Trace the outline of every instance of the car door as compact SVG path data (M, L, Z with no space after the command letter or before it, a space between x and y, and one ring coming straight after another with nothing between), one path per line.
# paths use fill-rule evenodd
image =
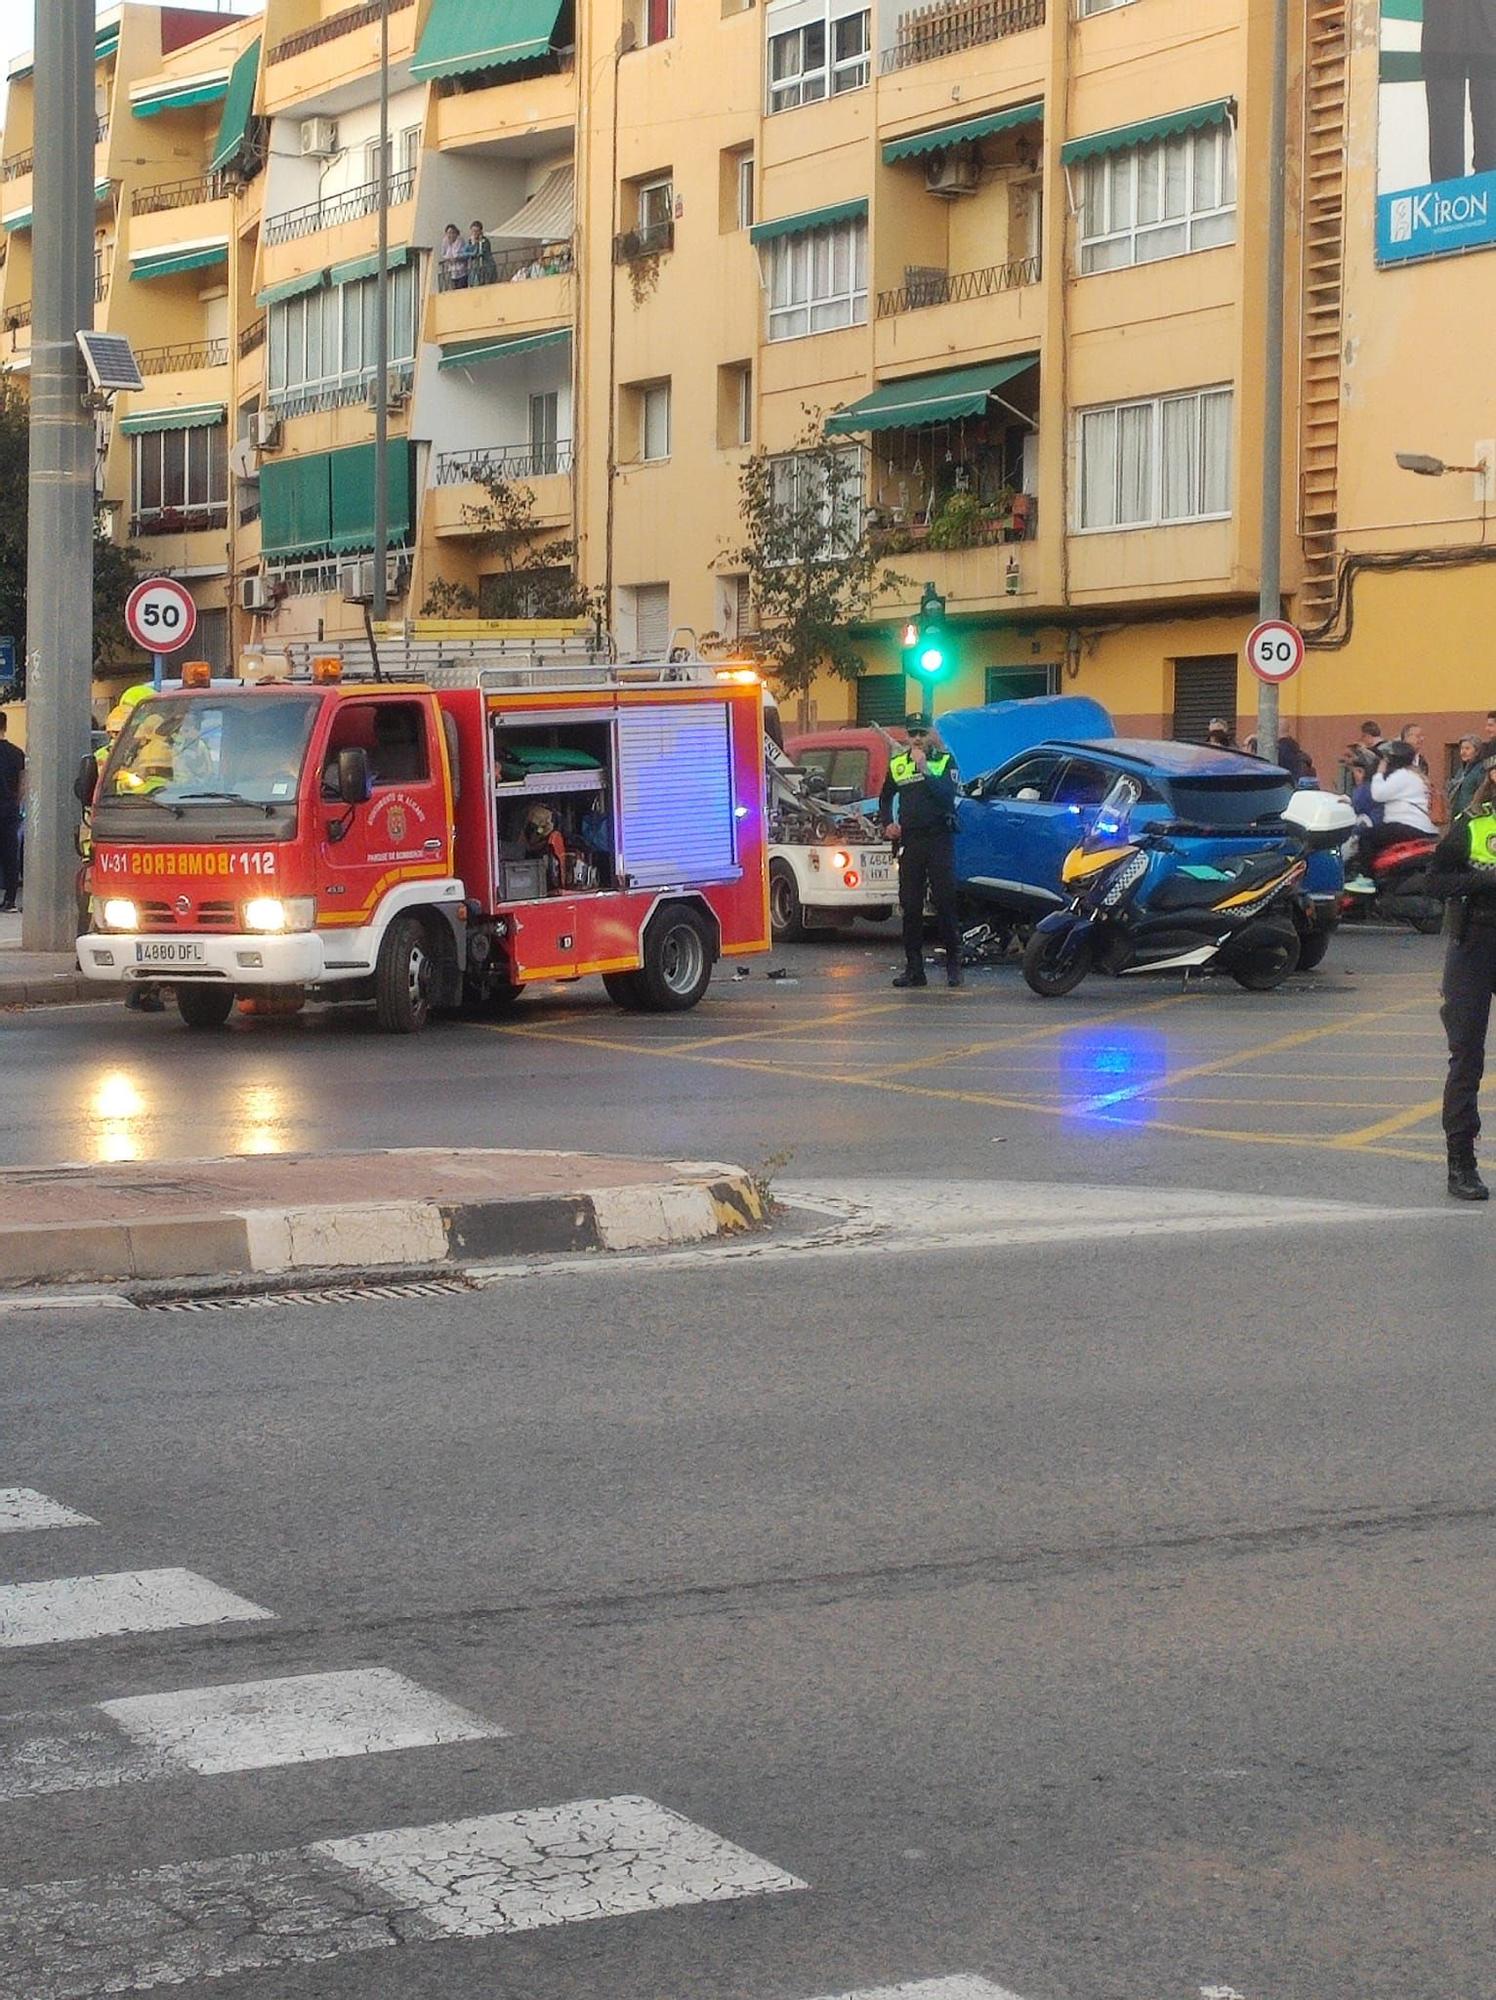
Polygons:
M1025 914L1039 908L1056 906L1061 899L1051 881L1058 873L1050 858L1058 842L1057 823L1071 824L1068 813L1054 801L1054 792L1068 759L1063 752L1043 749L1026 753L982 782L975 794L964 797L958 804L956 858L958 882L980 901Z
M319 899L319 924L352 927L369 924L385 891L398 882L450 873L451 834L442 751L433 726L436 712L430 699L405 694L340 700L324 753L322 887ZM337 752L353 746L366 750L373 787L369 803L350 810L336 804Z

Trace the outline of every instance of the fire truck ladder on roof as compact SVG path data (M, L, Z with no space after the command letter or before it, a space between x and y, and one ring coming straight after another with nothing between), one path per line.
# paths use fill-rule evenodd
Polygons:
M693 652L686 658L678 647L669 658L619 659L609 639L547 638L387 639L379 642L378 657L382 681L395 684L417 682L442 690L476 688L488 692L528 690L585 691L631 686L672 686L714 683L724 670ZM366 641L319 642L308 640L246 649L245 657L256 666L255 678L311 679L313 660L338 659L344 680L362 682L375 679L374 655Z

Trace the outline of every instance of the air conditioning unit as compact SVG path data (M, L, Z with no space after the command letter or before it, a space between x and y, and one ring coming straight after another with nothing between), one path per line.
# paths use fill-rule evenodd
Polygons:
M366 556L340 564L339 583L341 595L347 602L368 603L373 601L375 572L373 556ZM391 554L386 559L386 592L389 597L402 596L408 585L408 568L403 558Z
M388 376L385 406L391 412L403 410L411 398L411 383L405 374L392 370ZM375 384L369 391L369 408L378 409L378 392Z
M276 598L274 588L269 578L259 573L241 578L239 586L240 609L246 613L262 615L268 614L274 609Z
M981 169L979 157L968 144L949 148L931 156L925 171L925 187L928 192L947 198L975 192L979 186Z
M335 120L325 117L315 117L303 121L300 128L300 150L303 158L329 159L338 152L338 127Z
M279 418L270 410L256 411L251 424L251 438L255 447L262 451L273 451L279 446L281 437L281 426Z

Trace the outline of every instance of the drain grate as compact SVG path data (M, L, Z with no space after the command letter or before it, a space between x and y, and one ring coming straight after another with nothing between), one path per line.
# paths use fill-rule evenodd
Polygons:
M258 1293L155 1300L143 1299L135 1301L140 1310L162 1313L196 1313L243 1311L287 1305L349 1304L371 1301L395 1301L464 1295L476 1289L462 1278L440 1280L358 1284L304 1289L282 1289Z

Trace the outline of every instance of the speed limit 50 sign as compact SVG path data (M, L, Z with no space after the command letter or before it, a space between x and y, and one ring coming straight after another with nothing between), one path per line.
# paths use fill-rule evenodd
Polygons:
M1285 620L1267 620L1254 627L1247 639L1244 650L1247 663L1258 679L1271 684L1278 684L1291 678L1303 664L1305 649L1303 636L1296 626Z
M196 630L197 611L190 592L179 582L168 577L144 580L131 591L124 614L127 631L134 642L145 651L154 654L166 654L179 650L190 642Z

